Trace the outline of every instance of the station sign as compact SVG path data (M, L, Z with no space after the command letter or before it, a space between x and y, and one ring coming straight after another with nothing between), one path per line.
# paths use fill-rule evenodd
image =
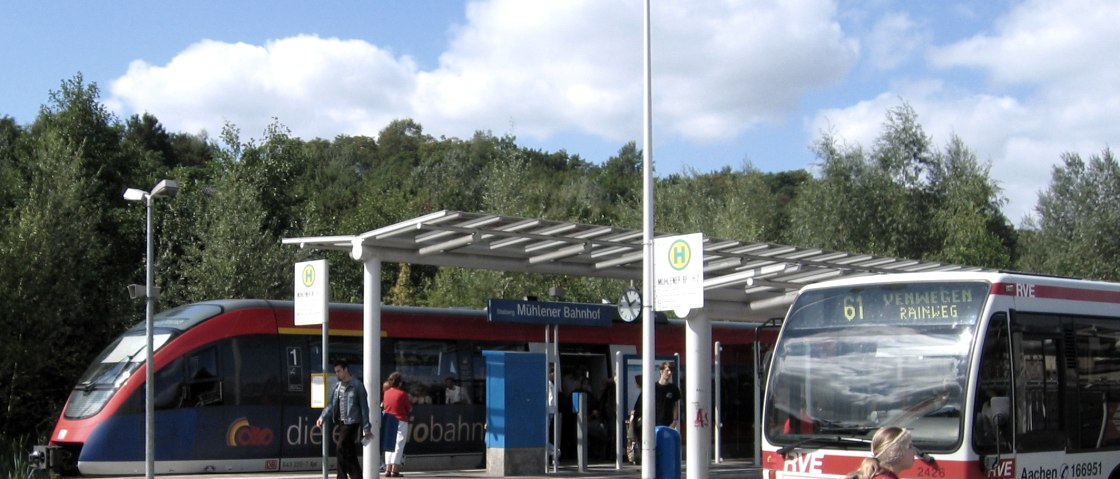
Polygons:
M618 315L616 306L612 304L578 303L516 300L488 299L487 304L487 312L488 320L492 322L533 324L550 325L562 325L607 327Z
M327 317L329 297L329 288L328 266L326 259L296 263L294 269L294 324L299 325L322 325Z
M655 280L654 299L654 311L661 311L697 309L702 308L704 303L703 276L703 235L699 233L659 238L654 239L654 276Z

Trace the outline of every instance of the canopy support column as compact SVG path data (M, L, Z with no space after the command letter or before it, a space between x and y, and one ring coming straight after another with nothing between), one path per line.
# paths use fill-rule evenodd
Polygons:
M711 408L711 374L712 364L711 321L705 310L701 309L691 314L685 322L685 347L687 364L685 400L685 416L680 418L679 428L686 434L687 479L703 479L709 477L712 433L710 414Z
M352 258L363 263L363 381L368 393L372 437L371 446L362 448L363 453L362 470L365 477L376 477L381 461L379 454L380 447L374 446L380 444L381 402L382 395L381 384L381 343L380 339L381 323L381 260L374 250L355 241L351 254Z

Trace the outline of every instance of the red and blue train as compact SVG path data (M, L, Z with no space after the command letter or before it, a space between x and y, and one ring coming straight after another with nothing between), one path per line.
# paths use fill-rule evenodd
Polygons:
M291 301L255 300L222 300L185 305L159 313L153 318L155 353L155 473L183 473L318 470L321 466L322 431L314 426L319 410L310 408L310 376L322 370L322 340L320 326L295 326ZM383 306L381 324L381 371L366 384L376 384L391 371L401 371L414 402L411 436L406 449L412 469L470 468L481 463L484 453L485 394L482 350L539 350L546 334L540 325L490 323L480 310ZM93 361L77 383L50 437L52 464L64 475L112 475L143 474L145 463L145 325L141 323L119 336ZM714 323L712 337L723 345L720 364L724 410L722 438L724 457L749 457L753 452L754 327L733 323ZM577 372L597 391L607 386L613 374L615 352L637 353L641 342L641 324L616 321L606 328L569 326L560 327L561 370ZM330 308L330 342L327 359L347 359L355 376L362 378L362 306L334 304ZM683 321L662 319L656 326L657 355L670 355L684 350ZM450 376L468 393L469 403L444 404L444 381Z

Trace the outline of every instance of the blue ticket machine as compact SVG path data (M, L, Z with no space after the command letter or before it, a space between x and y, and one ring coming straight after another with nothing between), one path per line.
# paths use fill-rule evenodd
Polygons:
M484 351L486 370L486 443L487 474L492 476L540 475L545 469L545 457L547 418L547 379L545 354L541 353L497 351Z

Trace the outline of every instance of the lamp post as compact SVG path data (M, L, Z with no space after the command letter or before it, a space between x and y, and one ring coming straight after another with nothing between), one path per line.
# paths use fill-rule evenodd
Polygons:
M155 297L153 266L153 219L152 210L155 199L175 197L179 189L177 181L164 179L160 181L150 192L132 188L128 188L123 195L127 201L144 201L146 206L146 254L145 258L146 280L143 292L145 299L146 346L145 407L145 478L150 479L154 478L154 446L154 378L153 347L153 320Z

